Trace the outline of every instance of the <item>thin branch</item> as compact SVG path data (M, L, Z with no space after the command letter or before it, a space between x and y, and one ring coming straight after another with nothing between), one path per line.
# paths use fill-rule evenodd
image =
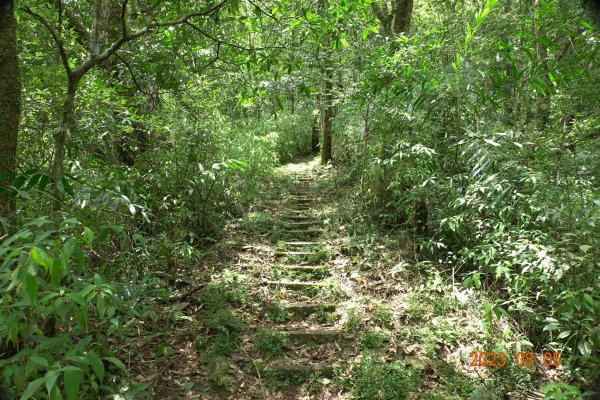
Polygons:
M53 40L58 47L59 53L62 63L66 70L68 75L71 75L72 71L70 66L67 54L63 45L63 41L54 30L48 21L40 15L32 11L29 7L26 6L21 8L21 10L30 15L35 19L41 23L49 32Z
M249 48L217 38L213 36L207 32L203 30L196 25L186 20L185 24L191 27L205 36L216 43L225 45L242 50L247 51L257 51L269 49L284 49L287 47L281 46L254 47Z
M279 19L272 14L270 14L262 9L261 7L252 1L250 0L248 0L249 3L255 7L263 14L270 18L274 19L275 21L280 22Z
M150 96L151 94L142 88L138 81L131 65L123 58L118 54L119 53L115 51L114 56L122 62L126 67L130 73L132 80L139 91L144 94Z
M174 303L186 300L193 295L205 287L208 284L201 284L180 295L174 295L168 298L168 302L170 303Z
M214 6L203 11L188 14L176 20L170 21L155 21L149 24L145 27L133 33L124 35L107 48L107 49L96 57L91 57L79 66L74 72L77 75L83 76L92 68L99 63L107 59L118 50L126 43L134 40L144 35L157 27L167 27L180 25L188 22L191 18L211 15L223 7L229 0L222 0L221 2ZM122 13L124 13L126 9L127 1L123 1Z
M199 74L201 74L207 69L219 60L220 56L221 43L219 41L217 44L217 50L216 55L213 59L203 66L200 70L196 71Z

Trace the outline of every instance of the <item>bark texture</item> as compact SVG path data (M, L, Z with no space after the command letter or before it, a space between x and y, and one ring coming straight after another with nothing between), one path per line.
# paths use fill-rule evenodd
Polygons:
M14 13L14 0L0 0L0 185L10 184L16 171L16 161L18 133L20 114L21 79L18 59L16 33L17 25ZM7 193L0 192L0 217L10 220L15 210L15 198Z
M386 36L393 34L405 33L409 31L411 23L414 4L414 0L392 0L390 10L389 1L387 0L383 0L379 3L373 1L372 6L373 10L381 24L383 32L382 33Z
M410 29L411 22L413 10L413 0L395 0L394 5L394 33L408 32Z
M333 110L333 81L332 70L327 69L322 99L322 127L321 160L322 164L327 164L332 158L332 132Z

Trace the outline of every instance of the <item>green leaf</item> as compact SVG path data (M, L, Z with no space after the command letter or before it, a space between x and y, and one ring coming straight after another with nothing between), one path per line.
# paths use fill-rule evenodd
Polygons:
M345 38L341 38L340 40L343 46L347 48L349 47L349 44Z
M33 356L29 358L31 359L30 360L36 364L37 364L46 368L50 367L49 366L48 362L45 358L37 356Z
M78 369L69 369L64 372L64 378L63 376L64 384L64 388L67 395L68 400L77 400L78 395L80 386L83 379L83 372Z
M577 23L588 29L593 29L591 25L582 19L579 19L575 21L577 22Z
M473 274L473 281L475 284L476 288L481 288L481 283L479 274Z
M124 371L128 371L126 367L121 361L114 357L104 357L103 359L111 363L117 367L118 368Z
M370 31L370 30L371 29L367 28L363 30L362 37L363 40L366 40Z
M93 241L94 235L90 228L86 227L85 226L83 234L85 242L90 247Z
M62 186L64 190L65 193L72 197L74 196L74 191L72 187L69 183L65 176L62 179Z
M541 37L537 39L536 38L535 42L542 44L547 47L554 47L556 44L551 40L546 37Z
M563 339L571 335L572 331L568 330L564 331L563 331L558 335L558 339Z
M26 272L24 285L25 283L25 288L30 296L30 300L33 302L38 292L39 285L37 277L31 274Z
M26 181L27 180L27 176L25 175L18 175L14 180L12 184L16 189L20 189Z
M590 357L590 356L592 352L592 347L590 343L586 340L582 340L578 345L578 349L581 354L585 357Z
M72 300L76 303L82 307L86 307L86 300L81 296L77 293L72 292L65 295L67 297Z
M490 139L488 139L484 138L483 141L493 146L498 147L500 146L500 144Z
M103 363L99 356L93 351L92 351L88 353L88 357L90 361L93 370L95 374L98 378L100 382L102 382L104 378L105 372L104 364Z
M26 400L32 397L38 390L41 387L44 382L44 378L39 378L35 380L31 382L30 382L26 390L22 395L19 400Z
M38 247L33 247L30 252L31 257L34 262L38 265L43 266L49 269L52 265L52 261L44 250Z
M51 393L53 388L55 387L56 381L59 375L59 371L55 370L50 370L45 374L44 379L43 377L49 396Z

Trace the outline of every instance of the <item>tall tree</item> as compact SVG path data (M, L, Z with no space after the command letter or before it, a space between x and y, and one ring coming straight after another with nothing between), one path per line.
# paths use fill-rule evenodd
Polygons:
M20 71L18 62L16 32L17 25L14 10L14 0L0 0L0 185L5 185L10 182L16 168L16 159L20 110L21 82ZM10 219L15 209L15 199L3 190L0 194L0 218Z
M47 18L28 7L23 8L25 12L30 15L48 30L57 48L67 76L67 84L63 101L60 124L54 135L54 150L52 164L52 176L55 183L54 194L57 200L54 205L55 210L60 208L61 191L67 139L74 124L74 116L76 105L76 95L81 81L90 71L106 61L126 44L149 34L161 28L169 28L186 24L193 27L192 21L200 17L207 17L213 15L226 5L229 0L224 0L212 6L208 6L201 11L192 12L182 15L174 15L172 20L163 20L159 21L152 16L149 21L136 30L131 30L130 23L136 19L129 16L130 6L128 0L122 0L120 10L120 26L118 38L114 41L110 39L109 30L114 27L103 23L101 10L104 4L102 0L95 0L92 12L92 24L91 29L81 28L86 32L85 36L89 38L86 44L86 56L78 63L77 57L69 53L61 34L64 4L58 0L58 27L53 26Z
M393 0L390 8L389 0L384 0L380 3L376 2L371 3L374 12L381 24L384 35L396 34L409 31L411 23L414 4L414 0Z
M327 65L324 75L322 94L322 110L321 119L322 125L321 162L326 165L332 158L332 128L334 109L333 102L334 98L333 87L333 71L331 67Z

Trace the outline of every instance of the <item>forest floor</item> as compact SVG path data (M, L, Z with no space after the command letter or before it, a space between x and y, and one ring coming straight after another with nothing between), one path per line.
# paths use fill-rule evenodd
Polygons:
M538 387L540 379L547 379L548 372L537 365L529 368L515 366L513 353L504 368L471 368L472 351L494 351L499 343L518 342L515 335L496 322L485 323L480 310L487 302L482 295L455 282L451 271L416 258L411 233L400 230L383 231L363 219L352 185L339 185L336 170L319 167L316 160L281 167L275 174L271 187L258 199L251 212L227 226L224 237L206 251L204 262L196 271L182 271L172 281L172 292L190 294L164 310L149 323L140 325L139 336L130 344L128 366L132 381L147 385L152 399L398 399L469 399L536 398L527 387Z

